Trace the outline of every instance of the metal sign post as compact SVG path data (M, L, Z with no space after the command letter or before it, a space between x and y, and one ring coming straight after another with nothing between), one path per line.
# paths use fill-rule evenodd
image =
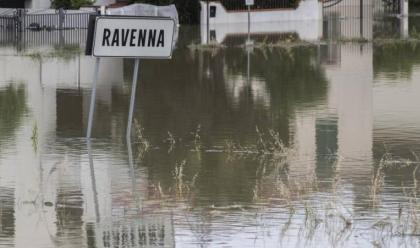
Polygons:
M90 140L88 140L87 143L87 147L88 155L89 159L90 173L92 188L94 204L95 214L96 218L96 222L99 223L100 221L100 215L99 206L98 195L96 186L96 182L94 169L94 165L93 161L91 145Z
M93 115L95 107L96 91L96 87L98 79L99 69L100 61L100 57L97 57L95 62L95 66L93 82L92 88L90 105L88 123L87 136L85 136L89 139L91 137L91 133L93 121Z
M245 5L247 6L248 12L248 36L250 32L250 16L251 6L255 5L254 4L254 0L245 0Z
M136 185L135 171L133 155L131 142L131 138L132 137L128 136L126 138L127 145L128 161L129 168L129 172L131 179L132 193L134 197L133 197L136 205L136 209L139 213L142 209L140 198L139 196L136 192Z
M135 64L133 72L132 86L130 102L129 113L127 125L127 130L126 135L127 139L129 139L131 134L131 129L133 118L134 106L136 89L137 85L138 72L139 68L139 63L140 59L136 58L138 59L135 59Z
M251 21L250 18L251 20L250 14L251 10L251 6L255 5L254 4L254 0L245 0L245 5L247 6L248 12L248 39L247 43L250 39L250 26Z
M159 17L116 16L93 16L89 21L88 38L85 55L92 55L96 57L94 76L94 81L92 87L87 133L86 138L90 139L92 130L96 96L96 88L99 73L100 57L132 58L136 59L133 74L132 87L127 127L127 137L131 136L131 128L133 116L140 58L167 59L171 58L175 24L174 19Z

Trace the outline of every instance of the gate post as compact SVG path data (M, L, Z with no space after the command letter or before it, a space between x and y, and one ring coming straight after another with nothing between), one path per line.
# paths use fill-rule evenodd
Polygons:
M23 31L25 27L24 22L24 18L25 10L23 9L18 9L17 8L15 17L16 19L16 26L17 32L21 32Z
M399 1L400 5L400 15L403 16L408 16L409 12L409 7L408 0L401 0Z
M63 8L59 8L58 14L59 16L59 30L62 30L63 28L64 21L65 19L65 15L64 10Z

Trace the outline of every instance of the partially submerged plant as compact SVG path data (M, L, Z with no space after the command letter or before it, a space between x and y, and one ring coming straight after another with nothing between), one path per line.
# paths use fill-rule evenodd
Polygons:
M169 154L174 148L176 143L176 141L173 134L172 133L168 131L167 134L168 132L168 139L167 137L165 141L168 143L169 146L168 151Z
M177 162L173 173L173 177L175 182L173 187L171 187L172 190L176 197L184 199L185 198L190 196L191 190L194 186L196 182L198 175L198 173L193 176L191 180L187 181L186 179L185 181L185 175L184 171L186 164L186 160L182 160L181 162Z
M183 179L184 175L183 171L186 163L186 159L181 162L176 164L174 172L175 185L176 185L175 189L177 197L178 196L182 196L184 192L185 191L189 189L187 185L185 184L184 183Z
M213 56L214 56L222 49L226 48L226 46L215 41L210 41L210 42L206 44L192 43L191 44L187 46L190 50L190 51L194 52L198 51L199 52L205 52L209 53Z
M38 127L36 122L35 122L32 129L32 133L31 138L32 142L32 146L35 152L37 152L38 148Z
M150 147L150 143L146 137L144 136L143 129L137 119L134 119L134 126L136 142L135 142L138 146L139 156L141 157L148 151Z
M200 138L201 125L199 124L194 132L192 132L193 137L193 141L194 149L197 153L198 152L201 150L201 136Z
M259 129L260 128L256 127L257 139L257 143L256 147L257 151L260 155L269 155L275 160L282 160L290 158L294 154L294 150L291 148L286 146L281 139L279 133L271 129L268 130L268 134L264 135Z

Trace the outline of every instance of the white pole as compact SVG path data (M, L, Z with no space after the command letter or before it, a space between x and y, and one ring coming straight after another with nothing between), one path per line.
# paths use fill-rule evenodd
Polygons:
M248 40L250 37L250 15L251 7L252 6L248 5Z
M91 97L89 114L88 121L88 126L86 138L90 140L91 134L93 120L93 117L95 105L96 91L96 87L98 79L99 67L100 63L100 59L98 56L96 59L95 66L94 77L93 81Z
M130 103L128 120L127 127L127 133L126 135L128 139L131 134L131 130L133 115L134 108L135 98L137 83L138 76L139 64L140 59L138 58L135 59L135 64L133 73L132 86Z

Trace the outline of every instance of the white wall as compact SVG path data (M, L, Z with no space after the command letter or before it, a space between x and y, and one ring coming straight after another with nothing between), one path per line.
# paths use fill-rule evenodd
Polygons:
M261 22L291 21L302 20L318 20L322 19L322 5L319 1L315 0L306 0L301 2L298 8L292 10L288 9L281 10L259 11L251 12L250 17L252 23ZM209 24L222 23L233 23L248 22L248 11L243 11L227 12L221 3L217 2L212 2L208 5L216 7L216 17L210 18L209 20ZM207 3L200 0L201 8L201 24L207 24Z
M96 6L105 6L116 3L116 0L96 0L94 4Z

